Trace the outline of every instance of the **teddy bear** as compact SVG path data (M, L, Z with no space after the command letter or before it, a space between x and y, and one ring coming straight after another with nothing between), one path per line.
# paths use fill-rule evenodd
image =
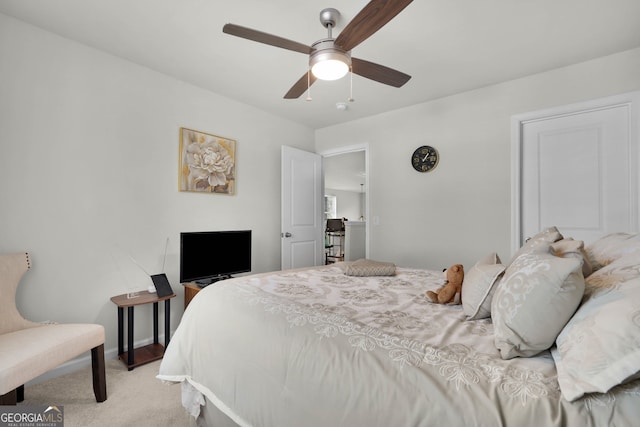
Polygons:
M462 264L454 264L444 271L446 282L444 286L435 292L427 290L426 295L433 303L446 304L452 303L455 304L461 304L461 292L464 275L464 269Z

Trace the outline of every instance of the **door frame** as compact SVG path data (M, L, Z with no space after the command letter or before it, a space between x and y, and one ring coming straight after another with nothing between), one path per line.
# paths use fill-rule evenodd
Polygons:
M630 115L629 129L632 152L630 157L631 169L634 174L630 179L631 193L633 198L631 205L633 210L631 214L633 224L638 224L638 190L639 186L637 170L640 163L638 156L640 118L640 90L617 95L566 105L511 116L511 233L512 251L514 252L523 244L522 227L522 204L521 200L522 180L522 162L523 128L525 124L536 121L556 118L573 115L625 105L629 107ZM623 231L638 231L636 230L619 230Z
M339 147L319 152L318 152L323 158L356 152L364 151L365 157L365 183L364 187L365 201L364 211L365 223L365 256L369 259L370 249L370 223L371 223L369 215L370 211L370 200L369 159L369 143L362 143L347 146ZM323 192L324 190L324 169L323 172L323 176L322 180L323 184Z

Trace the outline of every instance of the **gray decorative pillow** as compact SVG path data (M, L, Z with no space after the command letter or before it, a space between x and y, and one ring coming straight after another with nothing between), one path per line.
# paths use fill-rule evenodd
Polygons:
M556 256L565 258L566 257L573 257L579 259L583 262L582 269L584 278L587 278L593 271L590 261L584 250L584 242L580 240L575 240L571 238L566 238L551 244L551 249Z
M521 248L519 248L513 256L508 264L509 265L514 262L517 257L525 253L538 252L547 252L550 243L554 243L564 238L563 237L556 227L552 226L541 231L526 241Z
M353 262L345 263L344 268L345 274L351 276L388 276L395 275L396 271L396 267L395 264L387 262L382 262L366 259L360 259Z
M574 313L581 301L585 286L580 260L575 258L560 258L548 253L530 253L521 255L508 267L492 301L491 312L495 335L494 339L503 359L510 359L514 357L531 357L551 347L562 329Z
M505 266L502 265L497 253L494 252L477 262L465 275L462 288L462 302L464 314L468 315L467 320L476 320L490 317L491 313L491 303L496 286L505 270Z

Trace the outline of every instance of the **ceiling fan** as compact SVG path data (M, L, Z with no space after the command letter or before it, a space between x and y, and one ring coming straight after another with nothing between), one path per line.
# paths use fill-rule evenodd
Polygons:
M328 30L328 37L315 42L310 46L294 41L245 27L233 24L226 24L223 28L224 33L281 48L309 55L309 69L291 88L285 95L284 99L294 99L300 97L317 79L330 80L335 80L342 77L350 70L354 73L366 78L395 87L401 87L409 80L411 76L388 67L357 58L351 57L351 50L364 41L385 25L413 1L411 0L371 0L346 26L336 38L332 37L332 30L340 14L336 9L331 8L323 9L320 14L320 21ZM325 69L336 67L340 70L333 74Z

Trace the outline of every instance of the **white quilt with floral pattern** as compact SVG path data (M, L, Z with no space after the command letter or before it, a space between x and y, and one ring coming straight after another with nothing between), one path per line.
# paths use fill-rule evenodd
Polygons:
M437 305L430 303L424 294L441 286L444 280L441 272L399 268L395 277L348 277L336 265L241 277L220 282L203 289L190 304L166 351L158 378L170 381L187 381L238 425L259 427L370 426L390 427L415 426L587 426L630 425L640 403L640 385L638 381L615 389L607 394L589 395L571 404L561 397L554 363L548 350L536 357L502 360L493 340L493 327L490 319L467 321L460 305Z

